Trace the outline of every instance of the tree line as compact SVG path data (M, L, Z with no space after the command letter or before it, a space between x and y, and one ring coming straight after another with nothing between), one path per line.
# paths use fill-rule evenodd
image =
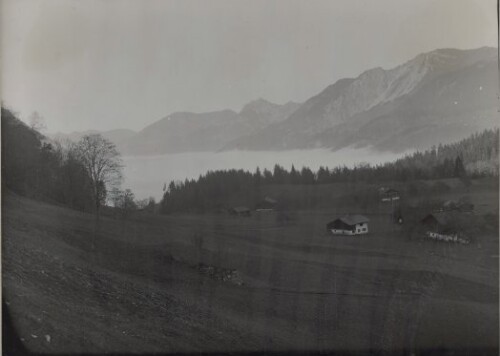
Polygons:
M405 181L453 178L460 178L466 185L470 184L470 179L488 176L498 176L498 148L499 130L486 130L453 144L441 145L422 152L419 151L392 162L373 166L369 164L360 164L354 167L340 166L333 168L321 167L314 173L310 168L304 167L298 170L293 166L288 170L278 164L271 170L257 168L255 172L236 170L210 171L197 179L186 180L182 182L171 182L165 192L161 204L161 212L166 213L178 211L205 211L209 209L224 208L228 198L238 193L250 201L249 197L259 196L261 186L275 184L305 185L328 184L342 182L370 182Z
M95 213L96 219L99 219L101 208L109 202L124 210L131 210L141 207L150 207L155 201L147 200L137 202L131 190L120 190L123 166L120 155L114 144L97 134L86 135L77 142L69 142L62 143L49 140L37 130L38 124L29 126L20 121L12 111L2 107L2 182L3 188L24 196L35 199L63 205L77 210Z
M61 146L57 147L44 139L43 135L34 129L29 127L15 117L14 113L2 107L2 181L3 187L11 190L21 195L36 199L62 204L83 211L93 211L93 201L90 177L86 174L84 165L78 159L76 150L72 148L65 149Z

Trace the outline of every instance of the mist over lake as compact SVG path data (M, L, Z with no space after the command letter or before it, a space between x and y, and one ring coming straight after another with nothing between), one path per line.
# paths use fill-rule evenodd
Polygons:
M373 165L394 160L405 155L401 153L379 152L368 149L359 149L347 148L335 152L325 149L281 151L239 151L213 152L195 152L168 154L155 156L123 156L125 166L123 187L132 189L137 199L142 199L151 196L158 200L162 197L164 183L177 180L194 179L210 170L242 169L252 171L258 167L262 170L266 168L271 170L276 163L288 169L293 165L299 170L304 166L308 167L315 171L321 166L332 168L340 165L350 167L360 163L369 163Z

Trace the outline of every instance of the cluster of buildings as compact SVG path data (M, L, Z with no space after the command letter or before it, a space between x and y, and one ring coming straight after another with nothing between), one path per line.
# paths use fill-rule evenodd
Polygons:
M423 217L419 222L421 229L428 238L440 241L468 244L470 241L463 233L461 226L468 221L469 215L474 209L474 205L465 199L458 200L449 200L443 203L439 208ZM369 233L369 219L363 215L355 214L342 216L326 224L327 231L334 235L363 235ZM399 204L401 197L400 192L394 189L382 187L379 190L380 201L384 203L391 203L393 220L396 224L403 224L404 221Z
M468 243L468 239L464 237L457 226L456 222L464 219L463 214L472 212L474 208L473 204L463 199L457 201L451 200L446 201L443 205L419 221L420 225L425 232L426 236L432 239L444 241L450 241L462 243ZM359 235L364 235L369 233L369 218L359 214L347 214L339 217L331 221L326 224L327 231L334 235L344 235L348 236ZM400 192L394 189L382 187L379 190L380 201L384 203L390 203L392 208L392 214L395 223L400 224L404 222L399 205L401 198ZM261 212L274 211L277 206L277 201L269 197L266 197L255 206L255 212ZM230 209L230 213L237 216L251 216L252 210L245 206L238 206Z
M278 202L276 200L269 197L265 197L264 199L257 204L256 205L255 211L259 212L263 212L274 211L276 208ZM252 210L249 208L245 206L238 206L230 209L229 211L232 215L241 216L251 216Z

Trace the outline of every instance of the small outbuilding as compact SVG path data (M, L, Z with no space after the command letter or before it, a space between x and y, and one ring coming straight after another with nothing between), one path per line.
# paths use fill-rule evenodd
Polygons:
M355 214L357 215L346 215L336 219L332 221L327 224L327 230L333 234L338 235L360 235L368 233L368 225L369 219L364 216Z
M250 216L251 214L251 213L250 209L244 206L239 206L231 209L230 210L231 214L241 216Z
M276 200L269 197L265 197L262 201L258 203L256 207L256 211L271 211L275 210L277 203L277 201Z
M383 202L387 202L396 201L400 200L400 194L397 190L389 188L390 189L385 189L382 191L381 192L381 201Z

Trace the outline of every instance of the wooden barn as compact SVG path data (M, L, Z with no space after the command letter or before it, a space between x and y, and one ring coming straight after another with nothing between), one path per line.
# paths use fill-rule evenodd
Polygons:
M271 211L275 210L277 203L277 201L276 200L269 197L265 197L262 201L258 203L256 207L256 211Z
M368 233L368 224L369 220L367 217L360 215L346 215L332 221L327 224L327 230L333 234L338 235L360 235Z
M463 219L463 215L455 212L438 212L429 214L421 220L421 224L425 231L425 235L433 239L445 241L450 241L468 243L467 239L463 239L463 235L459 226L459 221Z
M455 212L436 212L426 215L421 221L422 226L425 228L427 235L442 235L453 236L457 234L460 230L458 226L459 220L463 219L462 214Z
M244 206L239 206L230 209L231 214L239 216L250 216L251 214L251 213L250 209Z

